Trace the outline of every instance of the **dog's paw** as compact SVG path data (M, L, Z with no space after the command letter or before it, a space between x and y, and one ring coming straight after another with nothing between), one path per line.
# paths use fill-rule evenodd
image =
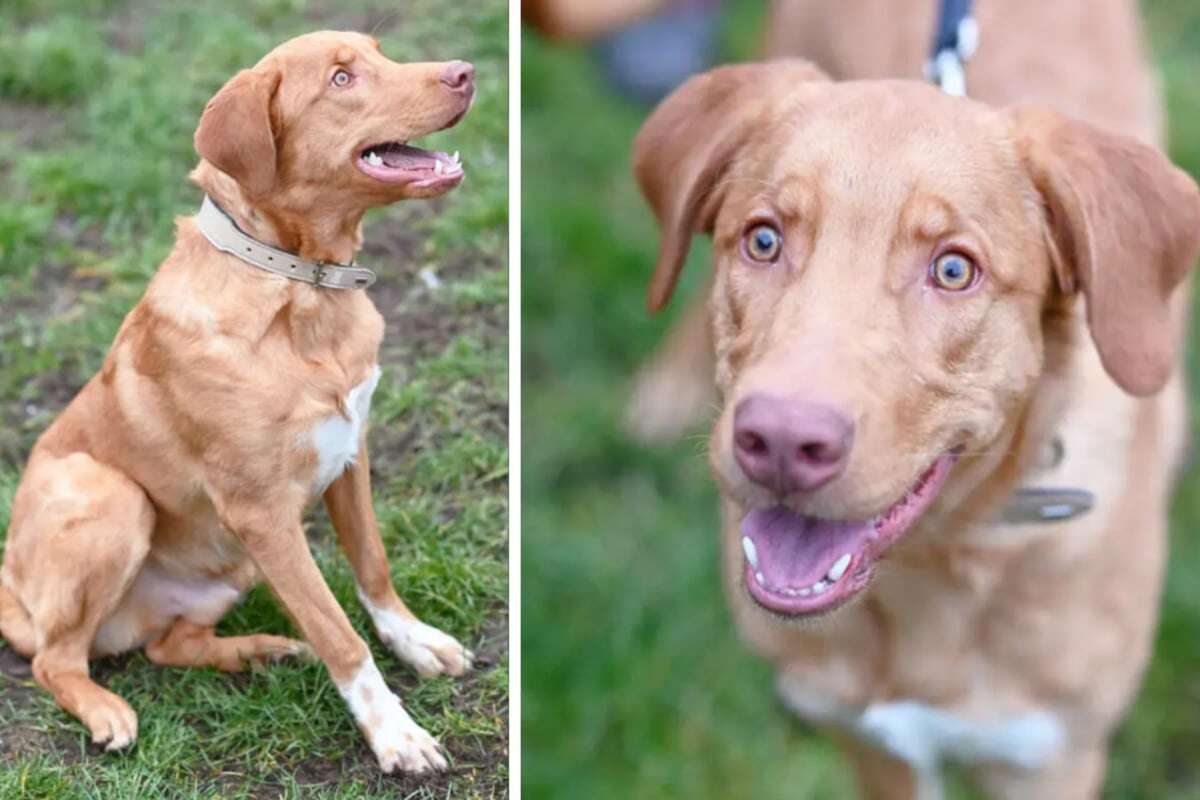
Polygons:
M447 761L437 740L412 720L395 696L390 695L393 707L385 712L381 723L375 730L367 732L367 736L381 769L387 774L398 768L405 772L417 774L448 769Z
M474 654L449 635L418 620L393 619L391 625L379 627L380 637L389 647L396 656L409 665L422 677L431 677L443 674L461 676L472 667Z
M397 696L389 690L372 659L368 658L350 682L339 686L339 691L345 699L370 745L382 770L388 774L396 769L416 774L447 769L447 761L437 740L412 720Z
M262 668L274 663L289 659L293 659L309 662L318 660L314 650L308 643L290 638L270 635L260 635L255 638L253 649L249 652L239 654L242 662L247 663L253 668Z
M443 674L460 677L473 666L474 654L449 635L410 616L404 616L390 609L374 606L360 590L359 596L369 612L379 638L397 657L410 666L422 677L431 677Z
M136 714L126 701L111 692L97 687L97 691L80 708L80 717L91 733L93 743L103 745L106 751L111 752L123 749L131 745L136 741L138 730L138 720Z

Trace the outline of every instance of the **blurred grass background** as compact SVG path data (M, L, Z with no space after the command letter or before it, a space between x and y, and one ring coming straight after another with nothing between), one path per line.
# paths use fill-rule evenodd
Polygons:
M381 273L370 294L388 321L370 433L376 506L400 592L419 616L459 637L483 657L469 678L420 681L379 645L355 596L352 578L322 511L307 518L313 549L331 586L413 716L449 747L454 767L448 775L418 780L383 776L321 665L281 664L264 673L238 676L154 667L140 654L98 662L92 671L140 713L140 740L130 753L107 757L88 744L85 729L34 686L26 663L0 642L0 798L494 797L507 795L507 62L507 0L449 4L426 0L208 0L197 4L152 0L3 0L0 4L0 548L19 472L37 435L98 367L120 322L172 245L175 215L195 213L201 194L185 177L197 161L191 138L202 108L224 81L289 37L324 28L375 31L386 55L401 61L468 59L477 65L477 102L462 124L421 143L462 152L469 176L461 187L437 201L403 203L368 216L362 261ZM295 632L268 591L260 587L222 624L222 632Z
M740 647L728 618L718 576L716 499L697 438L655 451L635 445L618 428L631 377L697 288L709 262L707 246L694 247L681 291L661 318L645 316L642 297L657 245L655 225L629 174L629 143L648 110L614 98L586 52L548 44L527 30L523 38L523 561L523 783L528 800L559 797L568 786L571 798L840 798L854 796L851 779L831 743L799 726L773 699L771 670ZM1115 739L1105 797L1195 800L1200 792L1200 477L1194 470L1178 490L1173 511L1172 554L1155 657L1136 706ZM1149 0L1144 5L1153 58L1165 75L1174 159L1200 176L1200 5L1191 0ZM741 0L725 4L723 60L752 58L764 2ZM1194 346L1187 362L1194 387L1200 383L1200 363ZM970 797L970 789L956 785L953 796Z

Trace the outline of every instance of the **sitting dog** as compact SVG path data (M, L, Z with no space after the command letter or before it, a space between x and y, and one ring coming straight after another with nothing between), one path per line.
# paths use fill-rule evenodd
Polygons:
M400 64L383 57L376 40L360 33L320 32L290 40L232 78L206 106L194 139L201 161L190 177L207 193L200 215L179 220L175 246L123 323L101 368L40 438L16 492L0 581L0 633L32 663L34 678L109 751L129 746L137 736L137 717L126 701L89 679L88 660L142 647L155 664L240 669L244 664L314 651L326 666L383 768L420 772L447 766L437 742L408 716L322 578L300 525L305 506L321 495L379 636L421 675L464 674L473 656L449 635L421 623L394 591L372 504L365 431L384 322L363 289L374 279L370 270L350 265L361 243L361 219L368 208L443 194L464 179L458 158L409 146L408 140L455 125L467 112L474 93L473 68L465 62ZM265 579L308 643L265 635L217 637L213 627L249 588Z
M856 0L843 4L779 3L771 35L774 51L814 50L839 73L878 79L835 82L806 61L782 60L723 67L689 80L653 112L635 141L635 173L663 231L647 304L657 310L671 295L694 233L712 233L714 266L706 313L691 313L644 376L632 407L653 434L687 416L713 353L720 408L710 439L710 463L722 495L725 586L743 639L777 666L778 690L786 705L844 743L867 797L939 798L941 762L961 761L995 797L1065 800L1099 795L1109 737L1131 701L1151 649L1166 550L1168 494L1186 440L1182 379L1174 373L1186 315L1188 276L1200 246L1200 190L1157 149L1157 108L1137 46L1135 13L1126 2L981 4L982 45L966 76L992 103L951 96L917 79L935 5L905 18L918 4ZM1020 85L1036 64L1057 60L1034 87ZM869 24L885 4L892 26Z

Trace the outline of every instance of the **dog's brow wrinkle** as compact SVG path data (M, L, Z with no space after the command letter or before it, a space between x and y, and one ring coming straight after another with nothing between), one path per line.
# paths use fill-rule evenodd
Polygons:
M782 190L782 185L778 183L755 178L745 177L727 177L717 181L714 185L714 190L725 186L737 183L752 183L759 184L775 191L776 193Z

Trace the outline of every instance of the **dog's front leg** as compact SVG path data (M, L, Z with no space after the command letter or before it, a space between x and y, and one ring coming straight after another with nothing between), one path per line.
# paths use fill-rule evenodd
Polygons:
M367 446L363 440L356 461L325 491L324 500L339 541L349 560L356 578L359 596L369 612L380 639L402 660L424 677L442 674L461 675L471 666L473 655L452 637L420 621L405 605L394 589L386 555L372 504Z
M299 510L282 517L270 510L282 507L260 502L255 509L222 509L223 522L243 543L269 585L327 669L368 740L384 773L396 768L415 773L444 768L448 765L436 740L412 720L396 695L387 687L365 643L355 631L322 576L310 552L300 522Z

